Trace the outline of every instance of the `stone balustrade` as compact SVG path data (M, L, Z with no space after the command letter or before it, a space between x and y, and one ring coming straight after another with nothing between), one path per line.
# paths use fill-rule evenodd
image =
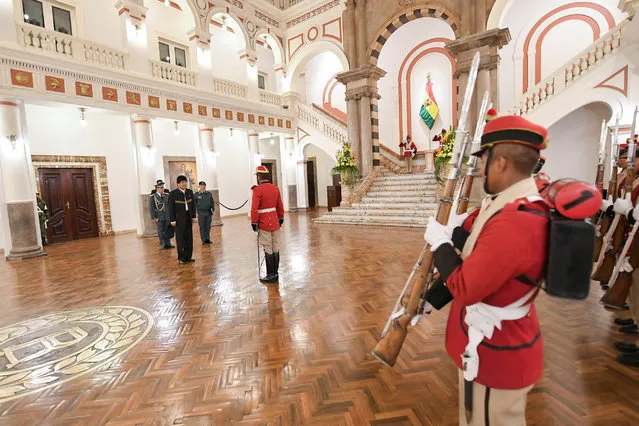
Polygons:
M213 88L214 92L227 96L235 97L240 98L247 98L247 86L241 84L233 81L218 78L214 78L214 86Z
M260 89L259 92L259 98L260 102L267 104L274 105L280 107L282 104L282 96L278 94L264 90Z
M151 70L151 74L153 77L195 87L197 84L197 73L189 70L189 69L160 61L154 60L149 60Z
M298 104L298 118L309 124L321 132L331 140L335 142L341 146L343 143L348 141L348 136L347 129L342 124L324 117L309 107L303 104Z
M94 65L121 70L125 70L126 54L115 49L79 38L58 32L49 30L29 24L18 23L19 44L28 49L36 49L41 53L43 53L61 57L88 65Z
M625 20L606 34L594 42L587 48L573 58L551 75L537 84L525 93L519 103L509 110L511 114L520 115L525 115L531 112L537 108L542 104L563 91L588 72L595 68L609 57L622 46L623 37L623 31L629 21Z

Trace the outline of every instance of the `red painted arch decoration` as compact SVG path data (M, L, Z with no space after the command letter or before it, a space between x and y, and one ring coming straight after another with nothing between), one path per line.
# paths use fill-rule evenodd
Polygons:
M522 90L525 94L529 88L529 51L534 37L537 35L537 39L535 43L535 74L534 78L535 84L539 83L541 80L542 48L544 39L550 30L564 22L577 20L582 21L589 25L593 31L593 41L596 41L600 36L602 32L604 33L616 26L615 19L609 10L602 6L591 2L574 2L556 8L547 13L540 19L535 24L528 33L523 46L523 83ZM604 18L607 24L608 28L601 28L598 22L591 16L582 13L564 14L571 9L585 9L590 10ZM564 15L559 17L556 15Z
M332 102L334 89L342 84L336 79L337 73L328 80L323 91L322 100L322 108L344 121L347 121L347 114L343 111L336 107L334 107Z
M398 73L398 92L400 140L404 140L404 135L409 133L412 126L411 77L413 69L422 58L430 54L440 54L447 57L451 65L452 70L451 74L452 100L452 122L457 123L457 82L452 77L456 69L456 62L453 57L442 45L451 40L447 38L434 38L422 42L410 51L403 60ZM439 46L429 46L433 44L439 44Z

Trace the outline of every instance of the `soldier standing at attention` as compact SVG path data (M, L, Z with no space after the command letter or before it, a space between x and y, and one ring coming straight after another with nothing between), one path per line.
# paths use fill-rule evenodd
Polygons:
M151 218L157 226L157 230L160 243L164 249L175 248L171 243L171 238L169 232L170 224L167 205L168 207L169 196L164 191L164 182L160 181L155 186L155 193L149 197L149 209Z
M447 351L459 369L460 409L460 424L524 426L527 395L543 374L543 346L534 301L540 289L524 282L539 282L544 274L548 248L548 208L541 198L532 175L539 161L540 150L547 147L547 130L521 117L505 116L494 119L486 125L479 151L471 154L482 157L485 192L490 195L479 210L469 215L456 215L453 210L445 227L430 217L424 237L434 253L434 264L441 276L428 292L425 299L438 310L452 300L446 335ZM455 247L462 248L461 256L457 254Z
M284 219L284 210L281 195L278 187L269 182L269 170L264 166L257 166L256 171L257 181L258 185L253 187L253 191L251 209L251 219L253 231L257 232L259 240L264 250L267 269L267 275L259 280L263 282L277 282L280 256L279 252L280 248L280 229Z
M184 264L196 261L192 258L193 244L193 237L192 224L195 219L196 215L193 192L187 188L188 182L186 176L180 175L176 181L178 187L170 192L168 203L169 220L175 229L176 244L178 249L178 260L180 264Z
M36 192L36 197L40 227L41 237L43 247L44 246L48 246L48 243L46 239L46 223L49 218L49 214L47 205L45 201L40 198L40 192Z
M212 195L210 192L206 191L206 183L203 181L199 181L199 191L195 193L195 202L196 214L198 221L200 232L201 240L203 244L213 244L210 240L210 233L212 217L214 210L214 203Z

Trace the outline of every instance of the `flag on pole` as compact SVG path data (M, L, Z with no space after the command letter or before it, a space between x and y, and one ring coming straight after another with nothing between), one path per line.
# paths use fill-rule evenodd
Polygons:
M427 81L425 98L419 114L429 128L431 130L439 113L439 108L432 91L432 83L429 73L427 76Z

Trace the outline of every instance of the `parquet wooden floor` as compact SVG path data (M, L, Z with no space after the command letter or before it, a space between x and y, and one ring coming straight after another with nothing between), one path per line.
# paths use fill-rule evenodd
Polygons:
M175 251L161 251L157 239L139 239L133 234L81 241L48 247L48 257L13 263L0 262L0 291L3 299L0 327L62 311L108 305L133 306L150 312L155 322L149 334L136 346L94 371L59 385L0 404L0 425L228 425L452 425L457 423L457 374L444 349L445 312L434 313L411 331L395 369L383 367L369 355L423 243L422 230L367 228L311 224L311 214L288 215L285 225L279 287L265 286L257 281L256 242L246 217L227 219L223 227L212 230L212 246L204 247L196 240L193 265L177 265ZM542 296L537 304L545 342L545 375L529 396L528 425L639 425L639 371L616 363L613 343L622 337L612 324L613 315L599 306L600 289L595 288L586 302L555 300Z

